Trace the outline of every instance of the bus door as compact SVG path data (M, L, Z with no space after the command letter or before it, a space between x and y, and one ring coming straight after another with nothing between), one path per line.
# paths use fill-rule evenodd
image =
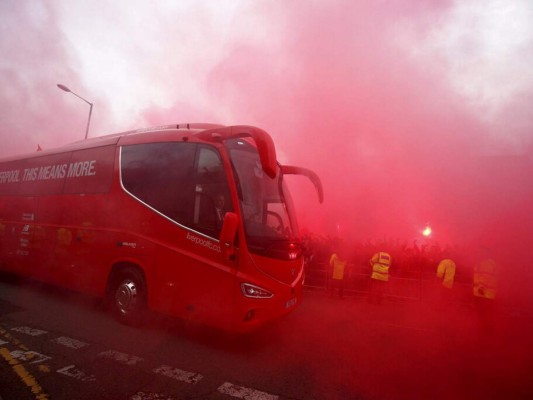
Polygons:
M27 274L31 267L33 255L33 237L35 225L35 217L36 199L31 190L27 190L25 182L27 178L25 171L28 171L28 162L17 160L0 164L0 171L5 171L0 183L0 263L5 263L5 268L17 273Z
M0 233L1 237L0 246L0 252L2 255L2 261L6 262L7 269L20 274L28 275L32 267L34 255L34 247L33 240L35 229L35 197L13 197L13 199L6 204L4 210L5 219L0 222Z
M233 308L236 266L235 261L225 257L223 253L222 244L218 242L226 212L234 212L227 176L219 153L214 147L201 145L198 149L195 166L194 181L194 195L192 227L193 231L187 233L188 240L199 253L200 257L190 261L192 268L187 280L188 284L184 288L187 299L195 299L187 304L189 312L200 319L214 321L218 324L223 323L228 320Z

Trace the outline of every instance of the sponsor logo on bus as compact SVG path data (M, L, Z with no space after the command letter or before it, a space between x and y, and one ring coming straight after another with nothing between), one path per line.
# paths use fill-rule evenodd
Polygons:
M36 181L57 179L90 176L95 176L96 174L95 168L96 160L91 160L89 161L81 161L68 164L49 165L40 167L30 168L26 168L22 170L18 170L0 171L0 183L7 183Z
M191 232L187 232L186 239L191 241L196 244L202 246L220 253L221 252L221 248L218 244L214 244L213 242L208 239L199 237L190 233Z

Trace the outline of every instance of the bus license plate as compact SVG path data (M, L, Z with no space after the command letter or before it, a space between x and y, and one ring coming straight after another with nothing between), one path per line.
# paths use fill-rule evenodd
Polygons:
M285 308L287 309L293 307L297 304L297 298L293 298L289 300L285 303Z

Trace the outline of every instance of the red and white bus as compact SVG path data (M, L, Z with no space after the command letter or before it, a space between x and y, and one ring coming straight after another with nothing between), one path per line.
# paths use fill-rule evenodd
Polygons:
M93 138L54 150L0 160L0 269L106 298L121 321L133 324L139 322L147 309L233 331L248 331L289 312L301 302L304 276L302 250L290 195L283 180L286 174L301 174L310 178L317 190L320 203L323 197L320 179L308 169L278 164L273 140L264 130L250 126L224 126L209 124L178 124Z

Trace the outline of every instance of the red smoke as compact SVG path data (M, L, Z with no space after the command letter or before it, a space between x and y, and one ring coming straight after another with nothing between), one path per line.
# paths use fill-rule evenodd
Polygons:
M143 112L133 116L121 130L174 123L195 122L256 125L272 133L281 163L311 168L321 176L326 200L320 207L310 183L295 177L288 177L303 229L324 236L340 236L347 244L372 240L424 241L421 232L428 223L433 231L431 240L465 250L464 259L471 261L480 247L490 251L500 266L498 302L531 306L533 239L532 80L499 102L496 113L487 104L487 93L466 96L450 78L455 66L477 50L477 36L464 35L454 59L436 51L433 58L418 50L420 43L433 38L433 32L463 2L447 0L417 1L244 1L230 11L220 27L210 14L212 1L188 13L173 15L157 2L150 5L156 12L146 17L147 25L133 24L150 38L160 29L160 37L148 51L129 42L125 65L135 65L127 81L147 88L136 100ZM514 326L520 340L506 339L511 348L474 342L473 349L453 348L455 342L447 337L447 329L458 337L471 330L470 314L453 311L453 316L431 312L421 325L426 330L426 319L438 321L430 336L416 336L400 331L393 337L383 337L362 329L360 321L371 321L375 312L362 313L360 305L335 308L335 315L324 315L331 304L319 302L310 305L321 320L295 323L296 328L279 336L303 335L302 356L288 361L281 356L282 364L322 372L319 354L339 350L339 365L349 366L330 370L336 377L319 378L328 384L349 374L363 387L370 385L372 394L394 387L400 399L419 387L401 388L411 382L426 384L424 376L432 369L433 380L452 393L447 380L461 370L468 378L520 382L528 380L514 377L530 370L531 326ZM0 118L1 156L34 151L39 143L44 149L83 139L88 109L86 104L56 88L61 82L81 95L90 94L80 61L73 50L81 47L59 28L59 2L44 3L7 0L0 1ZM123 105L108 99L88 98L95 103L90 136L111 133L112 111ZM510 64L533 60L533 42L529 39ZM341 342L329 329L329 318L347 320ZM176 101L163 106L149 96L155 85ZM416 317L415 311L400 316L383 307L388 322ZM211 54L222 54L211 70L203 65ZM475 71L484 67L484 58L476 58L467 65ZM368 365L368 376L351 374L357 365ZM110 64L95 59L99 73L107 75ZM103 27L110 30L124 27L122 17ZM379 372L398 385L381 387ZM415 361L411 367L403 349L414 349ZM87 19L110 22L107 15L87 15ZM102 53L121 52L101 41ZM189 80L196 80L199 98L190 90ZM470 26L475 31L479 22L473 14ZM506 78L520 83L523 77L518 74ZM448 363L441 364L440 354L449 357ZM223 51L212 46L225 42ZM391 363L390 349L397 355ZM106 14L113 6L106 2Z
M89 111L88 105L70 94L63 92L56 87L59 82L65 84L72 90L81 94L84 90L79 74L77 61L69 52L69 40L59 28L59 18L52 4L44 2L34 3L11 1L1 1L0 6L0 51L4 66L0 75L0 111L2 147L0 151L0 156L5 156L36 151L38 144L44 149L54 148L74 141L83 140ZM100 103L93 114L90 133L96 134L107 116L104 105ZM90 99L98 104L99 99Z
M326 198L324 206L316 205L310 183L290 179L303 228L324 235L340 235L349 241L387 238L405 240L421 239L420 232L428 222L433 230L433 239L440 243L490 246L500 256L531 254L530 243L533 236L532 203L533 164L530 156L533 89L527 86L506 101L492 120L452 85L448 74L452 67L448 58L430 60L405 44L406 38L427 39L458 4L445 0L427 2L246 2L235 8L219 31L206 6L184 18L162 18L164 9L157 13L162 24L173 22L145 58L141 52L128 61L139 69L151 68L147 74L154 81L144 82L148 94L155 82L177 99L174 104L159 106L148 97L138 97L145 111L133 116L124 130L150 125L194 121L258 125L271 133L278 147L280 162L310 167L322 177ZM74 43L60 27L61 3L31 4L7 1L0 3L0 49L4 60L10 60L0 77L2 155L33 151L39 144L45 149L83 138L89 106L55 87L60 82L95 103L89 136L111 133L107 126L114 126L110 111L121 106L106 99L93 98L84 86L83 70L73 51L84 43ZM190 92L183 92L184 83L199 76L178 68L174 75L165 69L179 64L173 57L183 48L192 50L188 38L198 42L197 53L185 54L189 66L213 50L209 43L233 28L243 34L231 36L219 62L200 80L203 102L192 98ZM476 42L465 40L463 54L475 50ZM527 59L533 52L531 41L519 54ZM158 54L157 49L164 42L165 53ZM133 86L141 77L129 76ZM104 62L100 67L102 74L108 73ZM156 80L163 70L164 83ZM191 20L201 16L201 25Z
M378 2L350 5L345 2L299 3L250 11L263 13L265 26L275 25L273 42L259 48L237 43L227 51L227 57L210 73L208 91L241 123L255 123L270 131L277 144L282 162L313 168L323 179L326 201L322 207L315 205L312 191L299 182L293 182L294 195L299 207L302 227L319 234L340 236L349 242L376 239L420 240L422 230L428 222L433 230L432 240L444 245L460 246L471 255L481 246L489 248L505 269L509 279L525 274L530 282L532 274L514 263L532 253L530 244L533 237L533 165L530 155L532 118L525 116L531 106L531 94L508 100L515 110L503 108L497 119L489 122L469 100L454 89L446 72L446 61L431 63L425 62L398 46L395 35L401 25L414 20L418 35L425 35L446 13L453 3L442 1L421 6ZM501 138L494 134L494 125L513 128ZM523 124L517 128L517 117Z
M301 164L315 169L323 179L327 198L324 208L316 208L308 201L309 212L303 211L303 226L333 234L339 224L345 233L359 239L388 237L414 239L428 222L434 227L435 239L450 243L474 240L491 232L490 238L502 238L514 233L504 230L527 226L529 221L517 216L533 210L526 200L532 196L526 181L532 177L533 167L525 153L507 153L509 137L498 140L490 135L490 129L473 110L466 99L455 92L443 72L417 60L395 45L395 28L410 19L419 19L420 34L437 22L451 3L440 1L424 7L403 5L391 8L389 3L360 4L349 7L343 2L276 8L263 9L266 24L276 20L280 25L275 31L283 40L261 49L236 44L209 77L209 91L226 107L230 105L240 122L252 121L271 131L282 153L282 162ZM495 217L500 220L498 232L490 224ZM527 127L515 139L524 143ZM317 223L316 214L325 216Z

